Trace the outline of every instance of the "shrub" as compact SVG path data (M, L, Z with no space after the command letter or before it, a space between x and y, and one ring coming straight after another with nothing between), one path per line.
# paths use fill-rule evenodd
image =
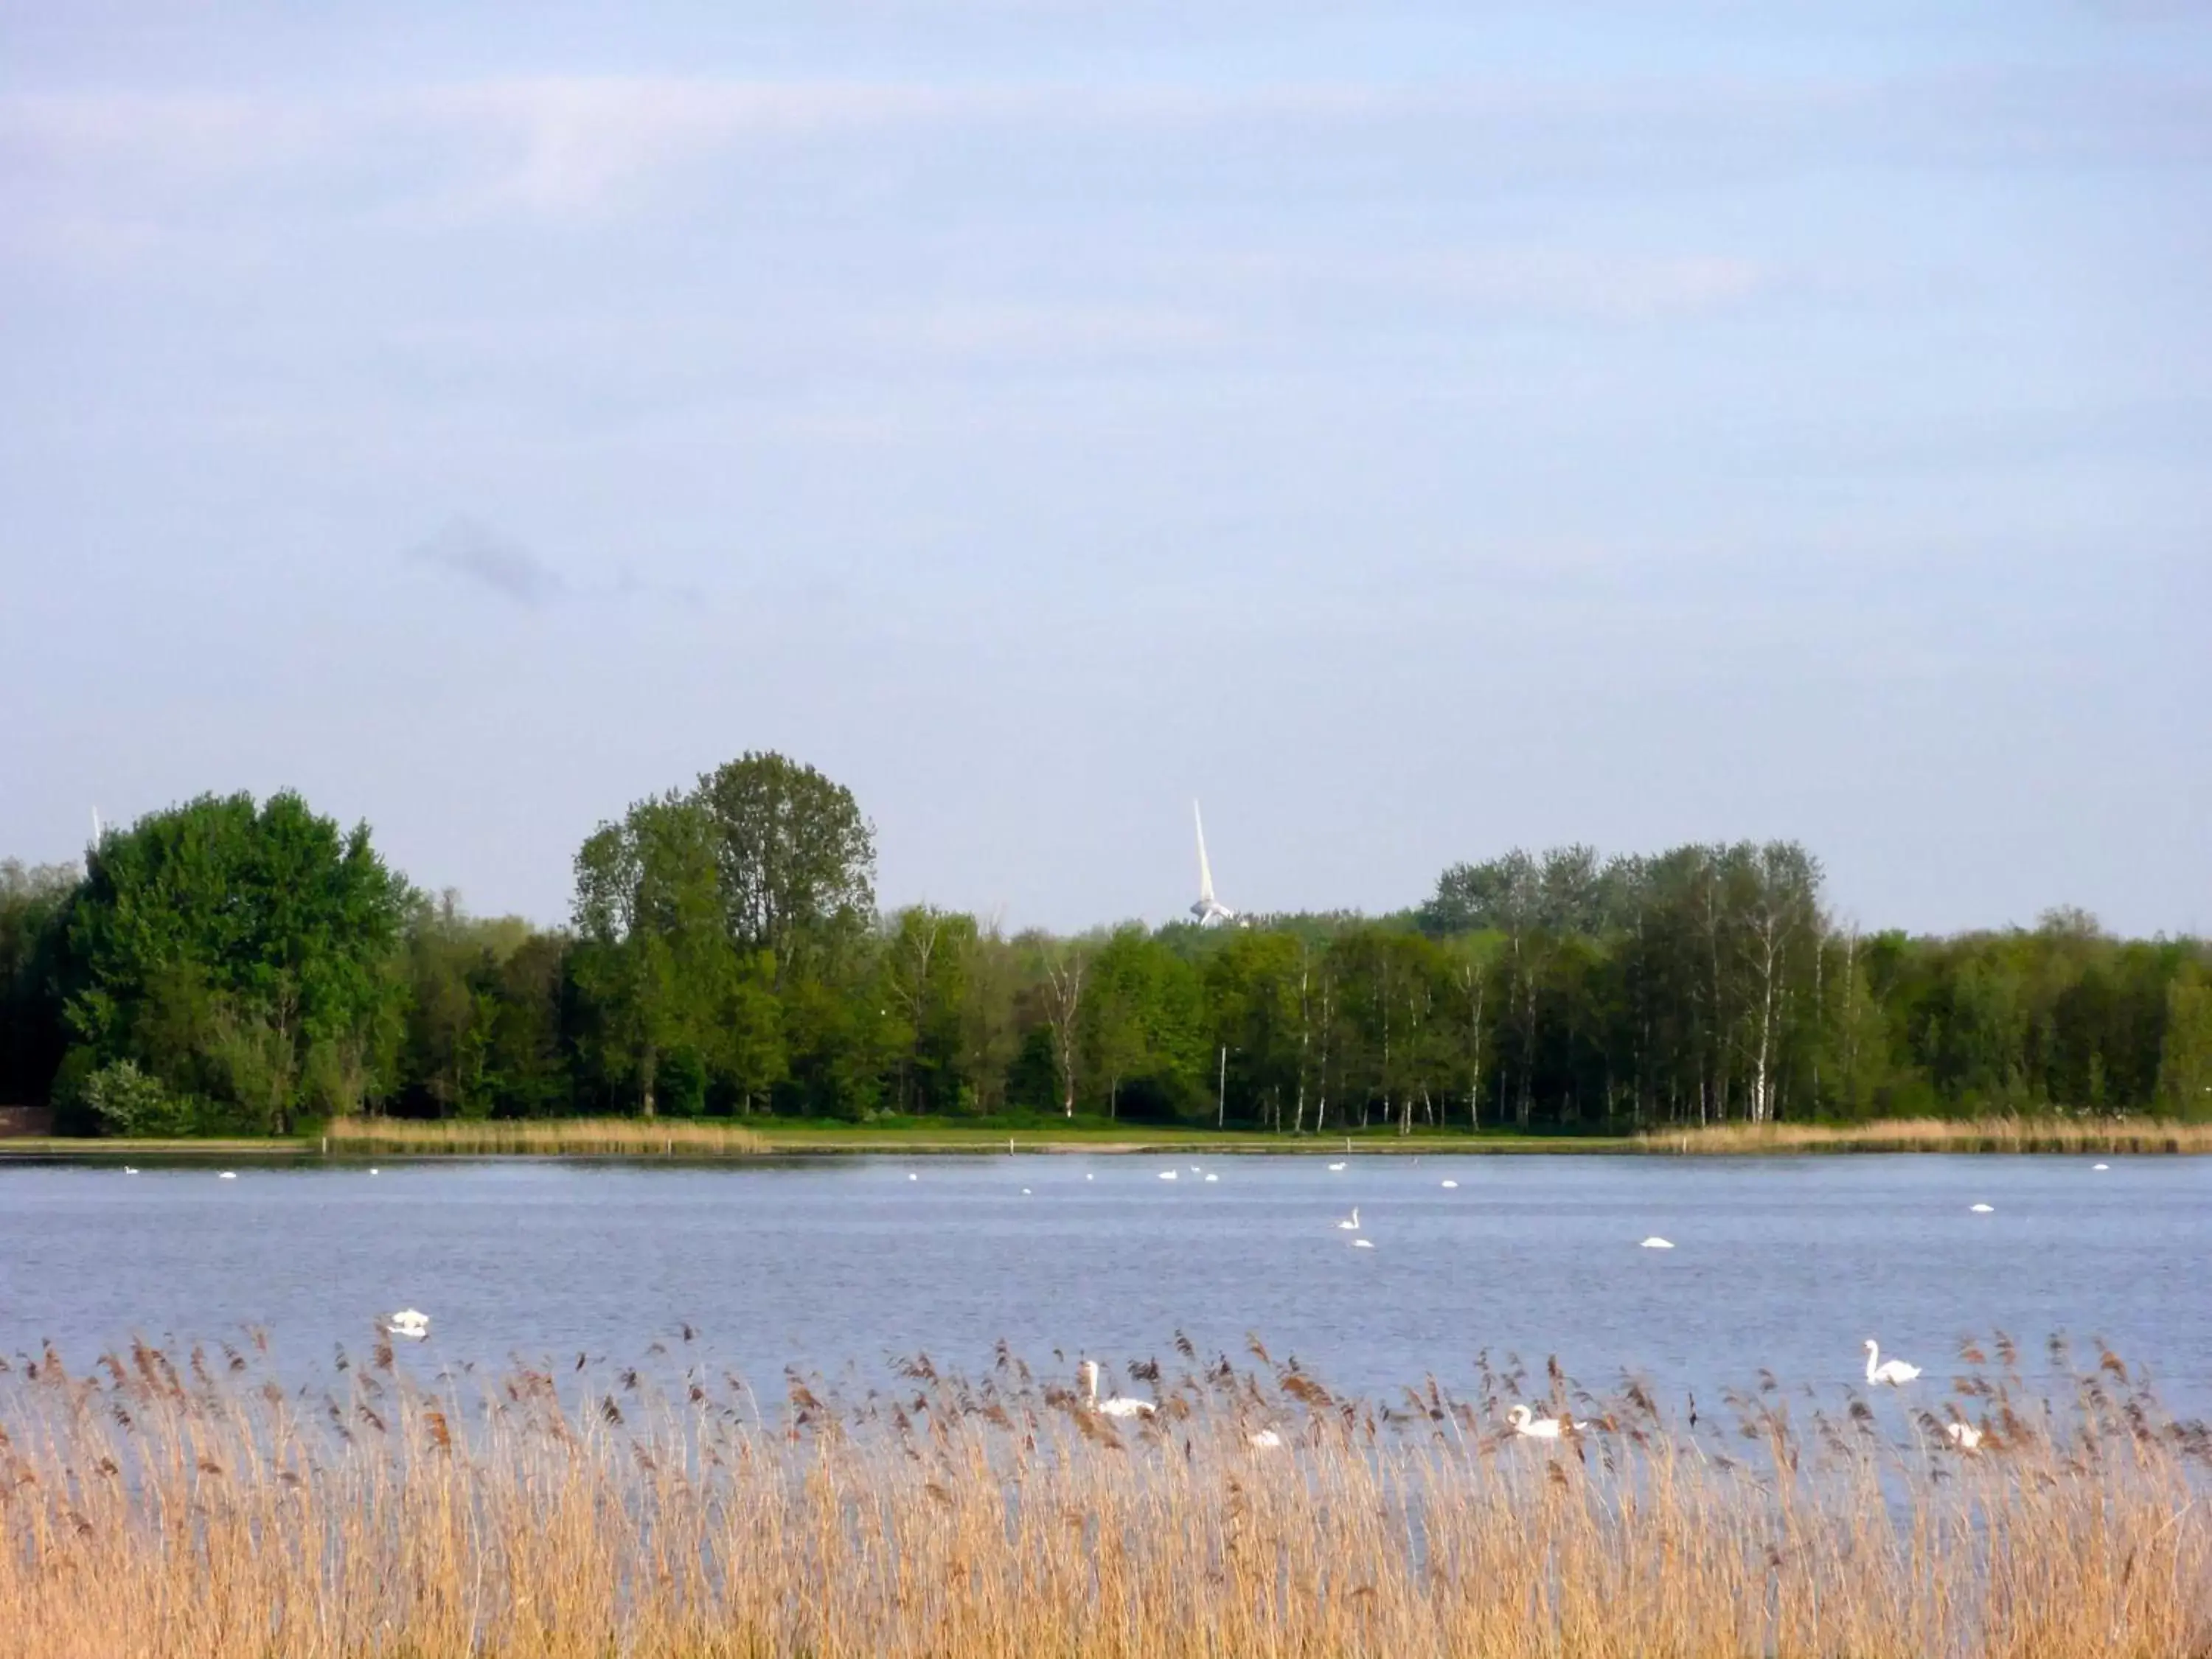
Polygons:
M191 1097L172 1094L160 1080L141 1071L134 1062L125 1059L100 1066L84 1077L78 1088L81 1102L98 1133L109 1136L162 1138L189 1134L198 1126Z

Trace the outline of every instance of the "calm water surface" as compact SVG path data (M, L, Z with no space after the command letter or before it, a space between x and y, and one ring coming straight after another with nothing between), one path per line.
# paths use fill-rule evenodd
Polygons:
M887 1357L925 1350L941 1363L982 1370L1000 1337L1041 1366L1054 1355L1166 1356L1179 1329L1208 1352L1240 1349L1249 1331L1339 1386L1379 1391L1433 1373L1464 1386L1478 1349L1560 1360L1584 1384L1603 1389L1632 1369L1668 1390L1753 1382L1759 1367L1828 1392L1860 1377L1866 1335L1948 1379L1960 1336L2003 1328L2022 1340L2033 1373L2053 1331L2104 1338L2152 1372L2175 1409L2212 1409L2212 1159L2044 1158L1850 1157L1732 1160L1586 1157L1351 1158L1340 1173L1316 1158L1132 1158L1059 1156L836 1160L737 1168L501 1160L238 1171L55 1164L0 1165L0 1352L33 1351L50 1339L78 1364L134 1334L217 1341L264 1326L288 1365L322 1368L340 1342L359 1352L379 1312L411 1304L434 1316L425 1359L640 1358L688 1322L713 1359L772 1382L786 1364L878 1376ZM1374 1249L1355 1250L1334 1224L1356 1203ZM1671 1253L1638 1248L1650 1233L1675 1241Z

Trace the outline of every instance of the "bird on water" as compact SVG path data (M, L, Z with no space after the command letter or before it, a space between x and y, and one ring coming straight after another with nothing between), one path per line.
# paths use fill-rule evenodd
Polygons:
M1869 1337L1864 1345L1868 1356L1866 1365L1866 1379L1869 1384L1895 1386L1914 1380L1921 1375L1921 1368L1895 1358L1881 1361L1877 1340Z

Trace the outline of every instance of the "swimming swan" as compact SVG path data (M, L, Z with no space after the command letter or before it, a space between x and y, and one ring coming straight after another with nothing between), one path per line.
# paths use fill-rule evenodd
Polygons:
M1944 1432L1955 1448L1963 1452L1972 1452L1978 1449L1983 1439L1983 1431L1971 1425L1961 1421L1954 1421L1944 1425Z
M1254 1449L1279 1449L1284 1445L1283 1437L1278 1431L1271 1427L1265 1427L1247 1434L1247 1443Z
M1650 1249L1670 1249L1676 1248L1671 1242L1661 1237L1654 1235L1640 1242L1640 1248Z
M1869 1338L1864 1345L1867 1351L1866 1379L1869 1385L1898 1385L1917 1378L1921 1374L1921 1368L1894 1358L1885 1362L1880 1360L1876 1340Z
M1373 1249L1375 1246L1370 1239L1362 1237L1351 1240L1351 1248L1364 1249Z
M1102 1414L1118 1419L1152 1418L1158 1408L1153 1402L1129 1396L1114 1396L1102 1401L1097 1397L1101 1369L1097 1361L1085 1359L1080 1368L1085 1385L1086 1407Z
M1455 1180L1445 1179L1440 1184L1443 1189L1456 1189L1459 1184Z
M1331 1162L1327 1167L1330 1172L1341 1172L1346 1166L1344 1162Z
M1984 1214L1993 1212L1993 1206L1986 1203L1975 1203L1969 1207L1972 1213Z
M223 1180L235 1180L237 1176L234 1171L226 1170L219 1173L218 1178Z
M428 1336L430 1322L428 1316L411 1308L391 1314L385 1322L386 1329L393 1334L418 1340Z
M1526 1404L1516 1404L1508 1412L1508 1421L1513 1431L1522 1437L1545 1439L1559 1439L1565 1427L1571 1426L1577 1432L1587 1431L1590 1425L1570 1419L1536 1418Z
M1158 1178L1164 1181L1175 1181L1178 1179L1178 1173L1172 1170L1159 1171Z
M1358 1206L1354 1206L1348 1218L1340 1220L1336 1224L1339 1230L1356 1232L1361 1230Z

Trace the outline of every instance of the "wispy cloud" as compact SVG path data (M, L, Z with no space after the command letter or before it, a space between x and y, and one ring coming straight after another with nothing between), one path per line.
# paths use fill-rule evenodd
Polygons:
M1221 342L1225 330L1214 318L1182 307L1073 302L1060 303L971 303L946 305L921 313L880 319L867 330L873 340L891 349L961 361L1048 361L1181 354Z
M470 518L458 518L410 551L412 559L442 568L520 605L535 608L563 596L568 591L566 579L527 548Z
M1486 307L1555 313L1627 323L1733 309L1770 290L1776 284L1772 271L1749 259L1708 254L1675 256L1603 255L1579 251L1523 249L1445 257L1404 267L1402 276L1409 286Z
M398 113L464 136L493 197L530 210L557 214L599 208L617 198L624 186L745 143L792 143L948 118L973 109L982 95L927 86L836 82L780 83L709 79L575 76L495 82L432 91L410 99Z
M2212 155L2212 125L2199 76L2082 71L1754 81L1665 76L1558 84L1474 82L1287 82L1247 87L768 80L687 76L581 76L505 78L312 100L283 97L58 93L0 97L0 186L83 185L104 198L262 173L342 178L357 187L337 197L354 206L402 201L562 217L621 208L653 181L732 155L901 132L1006 131L1013 137L1105 136L1115 143L1194 143L1204 132L1305 133L1339 144L1363 131L1410 125L1440 139L1456 134L1458 166L1486 173L1744 169L1806 155L1924 155L1994 165L2130 156L2171 161Z

